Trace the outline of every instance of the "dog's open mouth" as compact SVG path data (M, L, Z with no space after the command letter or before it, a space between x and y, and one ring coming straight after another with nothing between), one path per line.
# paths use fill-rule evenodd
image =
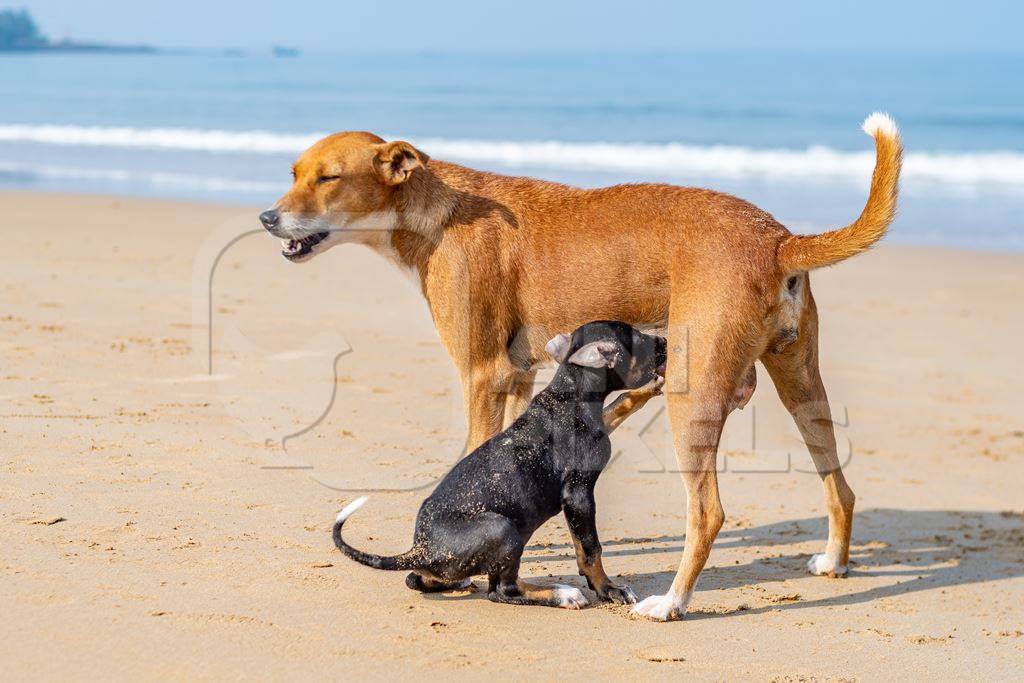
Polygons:
M283 248L281 253L286 258L290 260L297 260L311 253L314 247L325 239L329 233L325 232L318 232L299 239L282 239Z

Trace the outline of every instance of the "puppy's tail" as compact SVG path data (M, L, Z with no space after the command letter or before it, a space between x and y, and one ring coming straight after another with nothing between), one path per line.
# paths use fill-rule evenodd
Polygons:
M786 238L780 245L778 253L779 264L784 272L805 271L832 265L867 250L883 237L896 212L898 184L902 160L902 146L896 122L887 114L874 112L862 124L864 131L876 140L876 159L868 200L860 216L848 226L821 234L807 236L793 235Z
M395 570L412 569L418 567L419 553L414 549L402 554L394 556L382 556L366 553L350 546L343 539L341 533L345 521L367 501L365 496L357 499L341 510L334 525L332 534L335 546L351 559L364 565L383 570Z

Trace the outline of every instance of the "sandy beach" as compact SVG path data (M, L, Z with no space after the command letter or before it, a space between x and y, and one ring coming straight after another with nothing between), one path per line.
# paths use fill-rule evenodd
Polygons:
M662 624L633 619L624 607L602 604L579 612L491 604L479 591L429 597L405 589L402 574L369 570L339 555L329 532L337 509L367 489L375 492L345 529L352 544L379 553L407 549L417 506L458 456L465 433L458 382L418 292L404 276L366 249L342 247L299 267L280 258L278 242L257 231L256 207L0 191L7 255L0 279L0 577L0 660L7 678L331 678L431 673L459 678L560 678L691 677L704 680L866 680L916 678L1010 680L1024 668L1024 417L1019 350L1024 333L1024 256L887 245L811 278L821 314L822 362L848 478L858 497L850 577L835 581L806 574L806 559L825 545L824 503L818 478L763 368L752 405L731 417L723 443L721 485L727 518L685 621ZM656 399L614 434L615 458L598 485L597 499L606 568L642 596L665 592L681 556L685 506L681 481L675 472L663 399ZM564 522L556 517L536 534L523 561L525 577L581 586Z

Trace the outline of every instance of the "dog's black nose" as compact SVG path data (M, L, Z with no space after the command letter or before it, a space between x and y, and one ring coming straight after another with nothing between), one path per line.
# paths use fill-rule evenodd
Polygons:
M259 215L259 219L263 226L268 230L273 230L278 225L280 218L280 214L275 210L271 209L263 212Z

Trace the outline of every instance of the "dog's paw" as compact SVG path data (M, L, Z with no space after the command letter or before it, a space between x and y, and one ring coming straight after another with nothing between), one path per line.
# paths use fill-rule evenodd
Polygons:
M599 596L601 599L611 601L620 604L637 604L638 598L632 589L627 586L609 586L606 590L604 594Z
M812 574L820 576L827 576L831 578L841 578L846 576L848 572L848 566L839 564L825 553L813 555L807 563L807 570Z
M448 587L447 591L460 592L458 591L476 592L477 588L471 577L470 577Z
M689 600L679 600L670 595L655 595L647 598L635 605L631 611L632 614L659 621L669 621L682 619L685 614Z
M657 376L656 378L646 385L638 390L637 391L645 395L656 396L661 394L665 383L665 377Z
M582 592L577 588L561 584L555 584L552 595L555 606L567 609L582 609L590 604Z

